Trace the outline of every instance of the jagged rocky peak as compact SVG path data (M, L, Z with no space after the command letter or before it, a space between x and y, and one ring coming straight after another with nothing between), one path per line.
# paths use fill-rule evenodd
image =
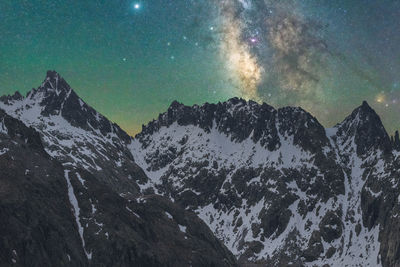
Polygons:
M260 104L251 100L247 101L243 99L235 97L223 102L215 104L206 103L201 106L195 105L190 107L176 101L173 102L165 113L159 115L158 119L151 122L146 126L143 126L142 132L136 137L144 142L145 137L150 135L157 131L162 127L168 127L175 123L181 126L193 125L202 128L204 131L209 132L214 129L229 136L233 141L240 142L250 137L255 143L260 142L261 145L272 151L279 149L281 143L290 136L294 136L294 143L302 147L307 150L314 152L324 145L329 143L322 125L312 115L300 108L288 107L277 109L265 103Z
M196 105L192 106L187 106L175 101L173 102L165 113L159 115L158 119L151 122L145 127L144 125L141 133L137 137L141 139L157 131L162 127L168 127L174 123L176 123L181 126L189 126L187 125L197 126L208 132L215 129L230 136L232 140L240 142L250 137L256 142L260 140L262 136L262 132L268 131L272 127L268 127L269 124L274 124L276 111L273 107L269 106L265 103L261 105L255 102L237 98L232 98L225 102L214 104L206 103L201 106ZM277 138L276 128L270 135L266 134L265 138ZM276 145L276 141L268 143L270 150L275 149ZM264 140L260 141L263 145L268 142Z
M6 104L10 104L10 102L23 100L24 97L23 97L19 91L17 91L12 95L4 95L0 97L0 101L6 103Z
M38 90L43 90L43 89L48 91L53 90L57 92L58 93L63 92L63 91L67 93L71 90L71 88L67 82L55 71L54 70L50 70L48 71L47 72L46 77L44 81Z
M60 115L72 125L85 130L98 130L104 135L110 134L115 134L124 141L128 142L132 138L119 128L119 126L111 122L82 100L58 72L49 70L43 82L39 87L28 92L25 98L18 92L11 96L4 96L0 98L0 102L3 102L6 110L12 109L17 113L25 111L34 110L33 107L36 106L36 110L40 110L40 116L48 117Z
M390 151L392 147L389 136L386 131L382 123L380 118L374 110L370 107L366 101L363 101L362 105L357 108L341 123L336 126L338 130L337 132L337 136L342 139L343 144L349 141L350 138L354 138L354 142L357 147L357 155L364 155L372 149L379 149L385 152Z
M4 109L7 114L21 121L26 125L32 127L39 132L47 153L64 164L69 164L73 166L87 169L98 176L100 180L106 183L118 192L129 192L133 194L138 193L138 187L135 181L141 181L147 179L134 162L131 154L125 146L133 139L117 125L111 122L106 118L83 101L56 71L48 71L43 83L36 89L29 91L26 97L8 97L0 98L0 108Z
M59 100L64 99L68 93L72 90L66 81L55 71L48 70L46 76L46 77L42 83L37 89L33 88L27 93L26 98L31 99L41 98L47 99L47 103L43 103L43 105L48 104L50 98L54 100L53 96L55 93ZM8 105L12 105L16 101L21 101L25 98L18 90L12 95L4 95L0 97L0 101Z
M69 106L65 106L65 102L73 100L75 101L79 101L79 98L66 81L55 71L48 71L45 79L38 89L34 89L27 93L27 98L40 100L40 104L43 108L41 114L45 116L63 114L64 105L66 109Z

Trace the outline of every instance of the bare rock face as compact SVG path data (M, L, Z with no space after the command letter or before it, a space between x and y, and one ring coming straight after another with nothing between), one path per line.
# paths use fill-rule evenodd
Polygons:
M81 241L70 208L70 204L68 199L66 182L63 176L63 168L61 164L51 159L44 150L38 133L32 129L27 127L21 122L10 117L0 110L1 125L0 142L0 231L1 238L0 245L0 266L46 266L50 265L65 266L85 266L87 261L81 247Z
M236 261L232 254L225 248L204 223L194 214L183 209L162 196L152 195L129 200L120 196L98 181L96 177L85 171L81 171L75 174L69 173L69 178L74 190L80 209L80 220L84 229L84 234L85 245L83 250L89 255L88 262L90 266L189 266L236 266ZM84 179L84 183L80 183L80 179Z
M319 231L314 231L312 234L308 244L308 247L304 252L303 256L306 262L311 262L317 260L319 257L324 251L324 247L322 243L321 235Z
M319 226L321 235L324 241L329 243L341 237L342 235L343 228L341 218L341 216L338 216L335 212L331 211L327 213L326 214L321 221Z
M135 162L127 146L131 138L117 126L95 111L80 99L57 73L49 71L43 85L29 92L26 98L18 94L0 97L0 105L7 111L0 110L0 266L236 266L236 260L231 253L213 234L204 222L193 213L185 210L162 196L141 194L139 184L148 181L146 174Z

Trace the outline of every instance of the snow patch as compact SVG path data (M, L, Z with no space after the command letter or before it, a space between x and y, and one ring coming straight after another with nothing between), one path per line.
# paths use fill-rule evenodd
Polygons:
M166 216L170 219L171 219L172 221L173 217L170 213L166 212L165 211Z
M79 206L78 201L74 192L74 190L70 180L69 174L70 170L64 170L64 175L67 183L68 191L68 196L71 204L73 208L75 218L78 228L79 235L80 235L84 251L88 259L90 260L92 256L92 252L88 253L86 249L85 244L84 235L83 237L84 230L80 222L80 210Z
M182 225L178 224L178 226L181 232L186 233L186 231L187 227Z

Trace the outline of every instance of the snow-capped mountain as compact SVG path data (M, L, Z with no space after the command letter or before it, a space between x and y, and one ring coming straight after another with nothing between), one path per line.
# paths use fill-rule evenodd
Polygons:
M400 266L400 243L398 227L399 201L399 153L392 149L392 144L378 116L365 102L341 123L330 129L324 129L315 118L300 108L287 107L279 109L235 98L223 103L190 107L174 102L166 112L143 128L130 146L136 163L143 168L150 179L140 188L145 192L155 192L169 197L184 207L196 212L199 216L238 258L243 263L248 261L273 266L321 266L325 264L332 266Z
M132 138L116 125L100 114L79 98L62 77L54 71L48 71L45 80L38 89L33 89L24 97L18 92L11 96L4 96L0 98L0 108L6 111L11 116L22 121L25 125L34 127L41 135L47 153L67 166L85 169L99 177L105 182L121 193L138 194L137 182L145 182L147 178L140 170L134 162L131 154L126 147ZM131 173L136 173L134 178Z
M18 93L0 98L0 266L226 266L236 266L236 259L197 216L161 196L140 194L138 183L146 183L148 179L140 167L136 165L128 146L132 141L131 137L81 100L65 81L55 72L49 71L42 85L23 97Z
M0 98L0 234L3 238L0 248L0 265L41 266L235 266L237 261L244 266L400 266L400 153L398 132L391 141L377 114L365 102L343 121L332 128L326 129L311 115L300 108L290 107L276 109L268 105L234 98L222 103L187 106L174 101L166 112L150 123L134 138L85 103L56 72L50 70L39 89L32 89L25 97L18 93Z

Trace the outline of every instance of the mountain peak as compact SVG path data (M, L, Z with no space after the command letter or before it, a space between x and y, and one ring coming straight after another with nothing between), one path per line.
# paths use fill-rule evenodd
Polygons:
M347 136L347 138L354 137L355 142L357 146L357 154L361 155L366 153L372 148L378 148L384 151L389 151L391 148L391 143L390 138L385 129L380 118L376 112L369 105L366 101L363 101L361 106L357 108L341 123L337 125L338 131L338 135Z
M21 92L17 91L12 95L4 95L0 97L0 102L2 102L8 104L11 102L15 101L19 101L23 99L24 97L19 93Z
M378 116L374 110L367 102L367 101L364 100L361 105L357 108L355 109L359 112L375 114L374 116Z
M68 92L72 89L71 88L67 82L60 76L60 74L53 70L48 70L46 74L46 75L45 79L41 85L38 89L38 91L54 91L58 94L57 95L61 92Z
M127 134L115 124L111 122L106 118L91 107L81 99L59 73L53 70L48 70L42 84L36 89L34 88L28 92L25 98L18 92L11 96L4 96L0 97L0 106L7 110L20 116L24 113L31 115L23 115L32 119L31 124L41 120L34 118L40 116L51 118L51 116L61 116L73 126L89 131L94 131L99 130L104 135L116 133L115 134L127 143L131 137Z
M176 100L175 100L170 104L170 108L174 108L172 109L176 108L184 106L184 105Z
M361 107L370 108L370 107L366 100L365 99L362 103Z
M277 109L265 103L260 104L254 101L247 101L244 99L235 97L223 102L213 103L207 103L200 105L186 106L176 101L173 102L165 113L159 115L158 119L151 122L147 125L143 127L141 132L136 137L142 140L164 127L168 127L175 123L179 126L190 126L199 127L207 133L214 129L218 132L227 135L233 142L242 142L246 139L251 139L254 143L258 143L272 151L279 149L281 140L279 136L294 136L294 143L309 151L317 151L322 144L327 144L328 140L325 135L324 129L315 118L301 108L293 108L289 107L285 108Z
M350 116L352 116L354 115L359 118L359 122L366 122L370 120L377 123L375 125L380 128L383 128L383 125L379 116L371 106L364 100L361 105L354 110Z
M61 77L60 76L58 72L54 70L48 70L46 74L46 78L52 79L56 79Z

